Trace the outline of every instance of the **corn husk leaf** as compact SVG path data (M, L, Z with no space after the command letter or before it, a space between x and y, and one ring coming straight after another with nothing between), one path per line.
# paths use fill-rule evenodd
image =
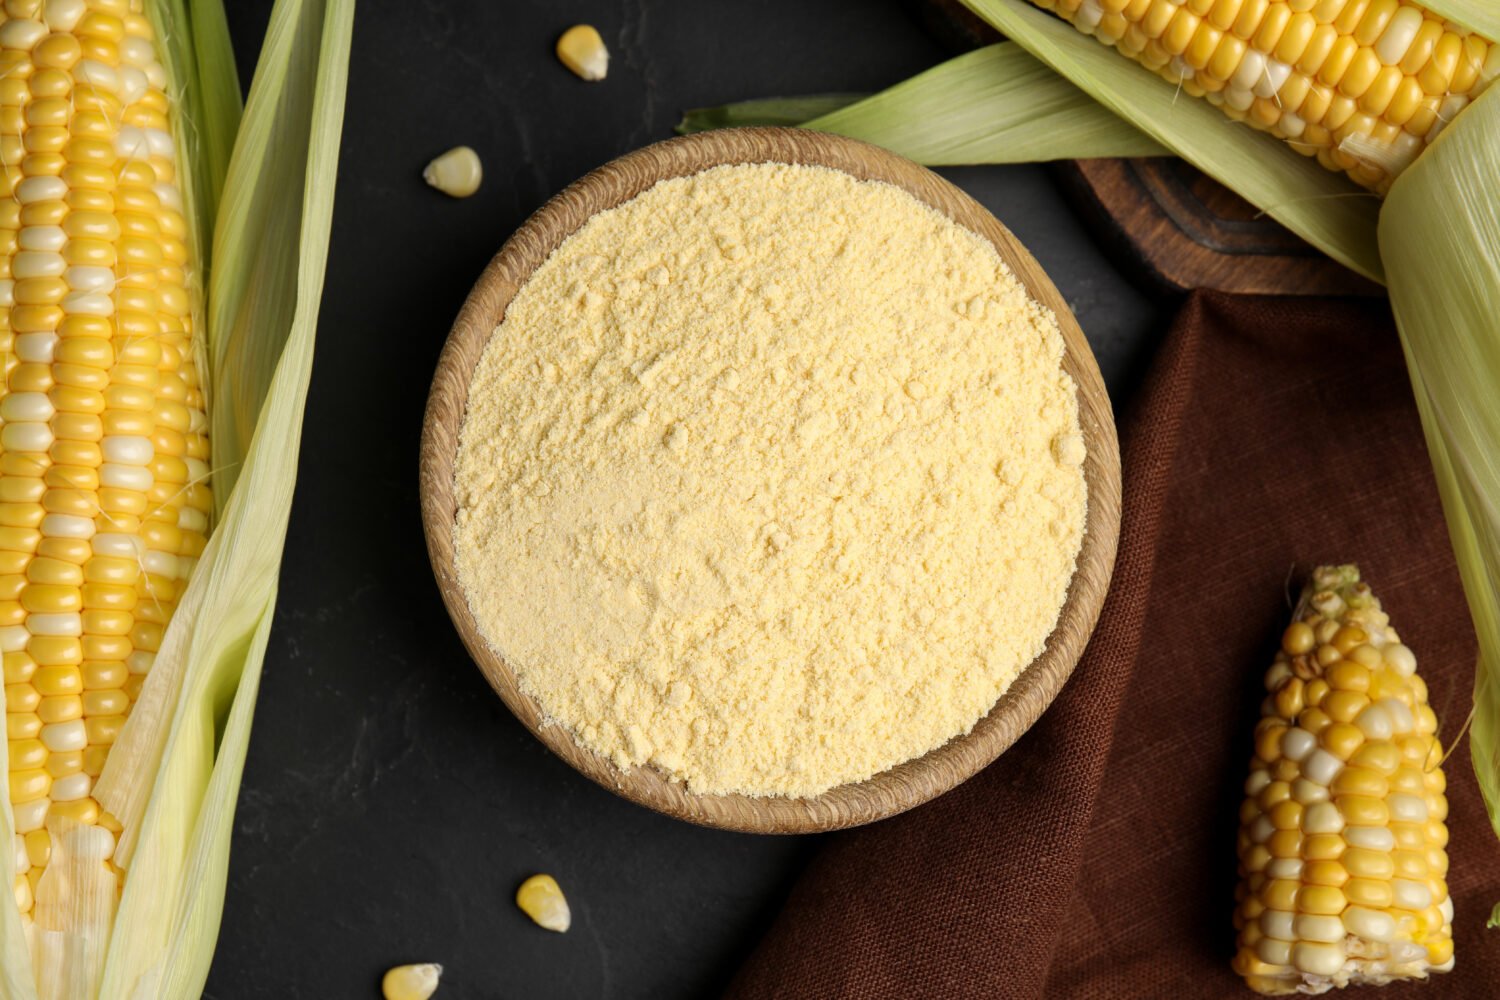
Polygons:
M329 235L354 0L277 0L241 123L237 91L232 97L233 63L220 0L157 0L147 5L160 34L173 95L190 223L196 234L213 233L212 242L194 250L211 262L204 314L208 354L214 363L209 387L219 521L175 612L145 686L97 784L93 795L126 825L115 854L128 873L114 921L99 920L97 888L85 886L69 930L38 936L30 957L14 906L0 907L0 994L10 1000L150 1000L198 997L206 980L220 921L236 798L271 620L291 498ZM14 821L8 803L0 807L0 841L9 843ZM11 851L0 852L0 873L13 878Z
M176 114L179 176L187 218L194 226L194 247L201 274L211 270L212 227L222 193L243 106L232 45L221 0L155 0L146 7L155 32Z
M1489 39L1500 40L1500 5L1491 0L1423 0L1421 5L1430 12L1452 22L1460 27Z
M1380 219L1380 249L1387 265L1391 302L1401 334L1453 545L1480 646L1474 696L1475 712L1469 734L1473 764L1494 829L1500 835L1500 402L1496 384L1500 368L1500 188L1500 87L1495 87L1464 111L1393 185ZM1490 924L1500 923L1500 906Z
M754 99L725 105L687 109L675 129L678 134L684 135L721 128L760 125L795 126L863 100L868 94L848 93L834 93L791 97Z
M1165 148L1105 108L1014 43L1003 42L959 56L877 94L795 123L811 129L839 134L877 144L916 161L933 166L1031 162L1047 160L1169 155ZM757 121L753 116L765 102L747 103L691 113L693 125L718 119L734 124L787 124L768 117ZM768 109L780 114L789 109L778 103Z
M1295 151L1290 145L1225 117L1217 107L1184 94L1163 79L1056 18L1020 0L963 0L966 6L1110 110L1266 212L1302 238L1360 274L1377 281L1384 281L1375 235L1379 200Z

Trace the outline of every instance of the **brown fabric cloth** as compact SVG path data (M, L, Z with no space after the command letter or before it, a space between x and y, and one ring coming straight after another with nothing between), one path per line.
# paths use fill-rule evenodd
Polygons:
M1124 516L1117 568L1099 626L1073 678L1038 724L996 763L950 794L899 818L832 837L794 889L784 911L729 989L731 1000L1063 997L1158 998L1251 996L1230 968L1237 818L1264 676L1289 611L1284 589L1294 564L1302 574L1315 563L1357 561L1420 662L1446 740L1459 730L1468 711L1476 650L1394 329L1384 303L1194 295L1163 345L1131 418L1124 425ZM1378 997L1485 997L1500 994L1500 931L1487 935L1484 921L1500 894L1500 846L1488 825L1464 741L1447 763L1458 969L1429 983L1386 988Z

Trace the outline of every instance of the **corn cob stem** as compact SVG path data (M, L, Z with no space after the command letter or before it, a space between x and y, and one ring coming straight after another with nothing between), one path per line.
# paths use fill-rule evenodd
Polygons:
M9 798L15 821L15 898L28 927L55 931L80 918L77 885L102 879L117 890L123 874L113 853L120 826L90 794L145 678L183 583L204 546L209 516L207 421L194 355L193 278L163 69L140 0L5 0L0 18L0 331L5 385L0 400L0 650L3 660Z
M1381 194L1455 116L1500 73L1500 46L1448 23L1408 0L1031 0L1181 87L1183 91L1218 105L1226 115L1284 139L1303 154Z
M1316 569L1266 677L1267 695L1255 733L1255 749L1240 815L1236 969L1256 991L1267 994L1320 993L1334 987L1417 978L1453 967L1452 906L1444 879L1448 868L1445 785L1435 719L1412 651L1403 644L1355 566Z

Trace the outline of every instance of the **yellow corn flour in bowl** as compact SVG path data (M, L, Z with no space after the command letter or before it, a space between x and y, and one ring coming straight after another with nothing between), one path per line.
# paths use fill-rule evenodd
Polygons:
M1077 400L1055 316L1031 299L988 242L896 187L821 167L769 163L725 166L661 182L581 225L517 291L473 373L456 462L455 568L479 631L548 719L622 768L649 764L697 794L808 796L869 777L968 732L1043 649L1063 607L1085 529L1086 493Z

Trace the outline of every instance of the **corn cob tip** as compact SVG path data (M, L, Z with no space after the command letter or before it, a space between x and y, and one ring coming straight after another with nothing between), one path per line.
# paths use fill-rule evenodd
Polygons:
M1452 902L1447 890L1447 807L1436 721L1412 651L1400 641L1380 603L1352 565L1319 567L1312 573L1266 678L1267 689L1240 816L1235 969L1253 990L1269 995L1318 994L1337 987L1421 978L1453 967Z

